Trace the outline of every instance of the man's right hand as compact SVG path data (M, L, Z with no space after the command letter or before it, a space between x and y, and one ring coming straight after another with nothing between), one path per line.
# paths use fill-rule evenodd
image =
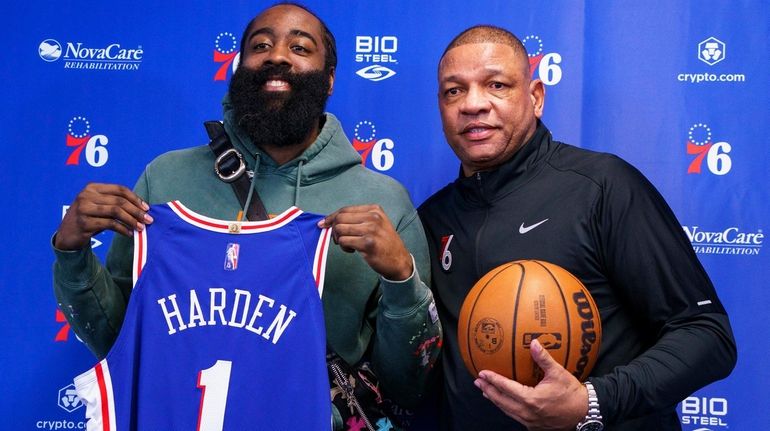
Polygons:
M149 209L149 205L129 189L120 185L91 183L80 192L66 213L57 231L54 244L57 249L64 250L76 250L85 248L90 242L91 237L105 230L109 229L126 236L131 236L134 229L142 230L146 224L152 223L153 219L146 213Z

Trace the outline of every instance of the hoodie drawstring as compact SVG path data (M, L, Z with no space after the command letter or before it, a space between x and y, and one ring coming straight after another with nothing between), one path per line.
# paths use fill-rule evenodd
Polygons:
M251 180L251 184L244 207L241 214L246 214L252 199L253 193L256 187L256 178L258 174L260 158L260 155L257 153L255 156L255 164Z
M304 165L304 161L302 160L301 159L298 163L297 170L296 182L295 187L294 202L293 204L295 207L299 207L299 203L300 185L302 166Z

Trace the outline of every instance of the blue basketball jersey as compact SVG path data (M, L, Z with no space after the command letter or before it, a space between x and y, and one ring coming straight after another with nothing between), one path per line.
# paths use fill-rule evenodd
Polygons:
M118 338L106 358L74 380L78 395L86 405L87 429L104 431L143 430L329 430L331 422L329 384L325 360L326 339L321 296L330 231L316 227L322 216L305 213L294 207L268 221L235 223L212 219L195 213L176 201L150 207L153 223L134 235L134 286Z

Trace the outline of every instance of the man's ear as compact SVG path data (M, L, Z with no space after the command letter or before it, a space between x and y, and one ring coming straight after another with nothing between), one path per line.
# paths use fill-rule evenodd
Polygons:
M331 96L333 92L334 83L335 77L335 69L333 66L330 70L329 77L329 86L328 95Z
M529 87L530 97L533 105L534 113L536 118L540 119L543 113L545 98L545 88L543 83L540 79L536 79L531 81Z

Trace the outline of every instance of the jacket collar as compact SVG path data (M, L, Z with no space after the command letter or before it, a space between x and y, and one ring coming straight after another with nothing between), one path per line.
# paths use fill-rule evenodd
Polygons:
M455 186L463 198L473 204L480 205L487 205L512 192L526 183L527 179L536 173L554 146L550 132L542 122L538 120L536 129L532 137L504 163L493 170L477 172L469 177L465 177L461 167L459 177L455 182Z

